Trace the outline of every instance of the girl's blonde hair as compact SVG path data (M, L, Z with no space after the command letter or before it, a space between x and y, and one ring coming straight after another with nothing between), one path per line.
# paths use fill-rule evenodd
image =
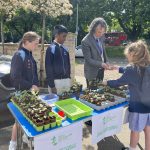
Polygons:
M41 38L40 37L36 32L29 31L29 32L24 33L24 34L19 44L18 50L22 47L25 42L27 41L31 42L36 40Z
M127 55L132 53L131 63L134 65L138 66L143 67L150 65L150 56L147 44L143 41L141 40L138 41L130 44L125 48L124 54L127 56Z

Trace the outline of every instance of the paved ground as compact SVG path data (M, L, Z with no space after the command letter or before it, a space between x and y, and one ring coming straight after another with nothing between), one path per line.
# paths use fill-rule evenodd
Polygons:
M83 150L121 150L121 149L124 145L127 146L129 145L129 138L130 132L128 128L128 124L124 124L126 125L123 125L122 130L120 133L113 137L109 137L104 139L95 145L92 145L91 142L91 127L84 125L83 132ZM6 150L8 149L8 145L10 138L11 134L11 130L12 126L10 126L0 129L0 150ZM76 65L75 69L76 69L75 73L76 77L76 80L80 82L85 86L86 85L85 82L83 70L83 63L84 63L83 59L76 59ZM115 79L119 77L121 75L116 72L118 71L106 71L105 74L105 79ZM111 59L110 62L111 63L119 65L125 65L128 63L124 60L120 59ZM142 132L140 140L140 144L143 148L144 146L144 136ZM28 150L28 148L27 148L23 150Z

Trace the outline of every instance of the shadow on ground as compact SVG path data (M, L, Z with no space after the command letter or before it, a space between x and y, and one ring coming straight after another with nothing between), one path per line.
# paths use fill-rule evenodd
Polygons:
M119 140L117 137L118 136L110 136L112 137L108 137L104 139L99 142L98 142L97 146L98 144L98 150L121 150L124 146Z
M92 145L87 145L89 144L84 145L85 150L96 150L96 149L98 150L121 150L124 146L124 144L120 142L120 141L115 134L114 136L112 136L105 138L99 142L97 144L97 148L95 149ZM90 135L92 131L91 132L92 128L90 126L86 126L88 127L83 128L83 137L85 138L89 138Z

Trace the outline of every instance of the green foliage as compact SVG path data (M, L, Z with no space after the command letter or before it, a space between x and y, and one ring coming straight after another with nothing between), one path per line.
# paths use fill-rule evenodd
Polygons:
M45 41L50 42L52 38L52 33L53 27L57 24L62 24L66 26L70 32L74 32L75 34L76 28L76 21L77 1L79 5L79 21L78 42L78 46L82 39L88 32L88 27L93 19L96 17L104 17L108 25L108 32L115 31L124 31L128 36L129 40L135 40L142 37L145 38L150 38L150 4L149 0L112 0L104 0L106 1L99 0L69 0L73 7L73 13L71 16L65 15L55 18L48 16L46 18L46 29L45 36L46 34ZM16 13L10 20L4 20L6 24L7 33L5 37L5 42L16 42L20 39L24 32L31 30L38 32L41 36L42 30L42 18L41 14L27 10L19 9Z
M124 52L125 46L107 46L105 47L107 54L107 56L110 58L115 58L116 57L121 58L125 58ZM150 50L150 45L149 47L149 52ZM148 43L148 42L147 41L147 43Z
M103 2L103 10L104 14L106 11L108 15L112 17L110 18L114 18L118 20L118 22L124 31L128 36L129 39L135 41L133 40L137 40L139 37L143 36L143 32L145 28L145 27L150 25L150 15L149 17L150 9L150 4L149 0L125 0L127 1L121 0L106 0L104 1Z
M39 14L35 13L29 10L19 9L16 11L16 15L10 20L6 22L7 27L8 26L10 34L11 34L11 38L9 39L5 39L8 41L14 42L18 42L21 38L24 33L28 31L35 31L39 33L41 33L41 16Z
M123 46L106 46L106 51L109 58L116 58L114 57L124 58L124 51L125 47Z

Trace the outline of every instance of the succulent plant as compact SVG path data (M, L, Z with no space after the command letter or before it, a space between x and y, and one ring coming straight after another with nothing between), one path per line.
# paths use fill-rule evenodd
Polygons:
M80 96L80 99L82 99L94 104L99 105L97 106L101 106L102 102L107 102L105 101L111 102L115 101L115 97L114 96L107 93L100 93L95 90L92 91L92 89L89 93L87 92Z

